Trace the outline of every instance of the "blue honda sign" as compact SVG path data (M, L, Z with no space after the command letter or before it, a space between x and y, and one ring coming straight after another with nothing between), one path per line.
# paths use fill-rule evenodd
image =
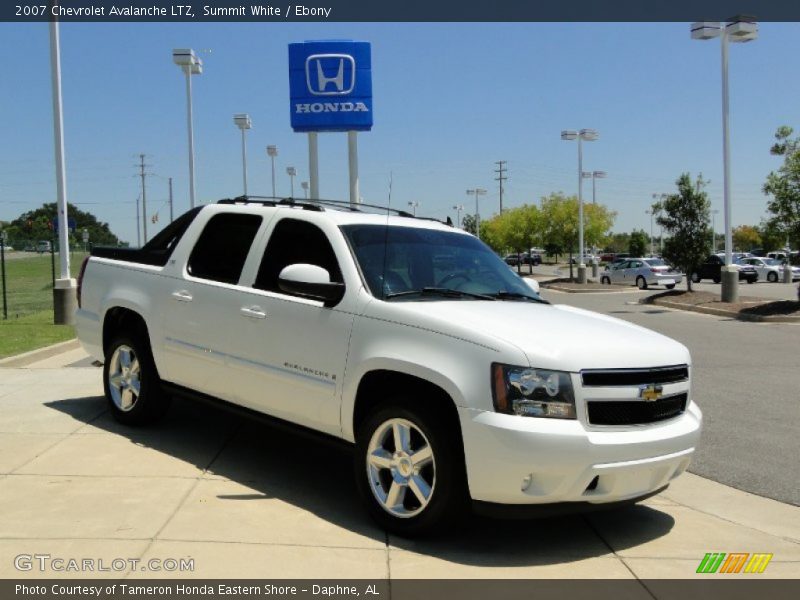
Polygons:
M326 131L369 131L373 124L371 66L371 50L369 42L345 41L311 41L289 44L289 64L291 125L295 132Z

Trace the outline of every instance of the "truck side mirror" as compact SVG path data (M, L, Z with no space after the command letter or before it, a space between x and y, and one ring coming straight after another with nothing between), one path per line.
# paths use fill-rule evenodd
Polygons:
M315 300L322 301L326 307L332 307L339 303L344 295L345 289L344 283L330 281L330 273L320 266L303 263L298 263L284 267L279 274L278 287L286 293Z

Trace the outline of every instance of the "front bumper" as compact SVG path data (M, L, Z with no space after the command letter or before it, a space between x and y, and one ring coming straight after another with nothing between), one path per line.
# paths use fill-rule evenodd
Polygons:
M690 403L685 412L676 418L648 425L613 427L593 427L584 425L582 421L520 417L473 409L459 408L470 494L473 500L486 503L517 505L538 505L564 503L583 503L598 504L640 499L663 488L688 467L700 437L702 416L696 404Z

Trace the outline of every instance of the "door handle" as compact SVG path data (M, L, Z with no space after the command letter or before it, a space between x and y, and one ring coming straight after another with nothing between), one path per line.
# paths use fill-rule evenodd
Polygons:
M179 290L181 291L176 291L171 294L172 298L179 301L186 302L192 302L193 298L192 294L185 290Z
M248 307L242 307L240 310L240 314L244 316L249 318L260 319L265 319L267 315L259 306L252 306Z

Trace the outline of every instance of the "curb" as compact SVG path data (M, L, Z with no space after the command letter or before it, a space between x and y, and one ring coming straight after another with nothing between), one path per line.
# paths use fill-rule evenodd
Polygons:
M568 288L557 285L553 285L541 284L542 289L552 290L567 293L572 293L585 294L589 293L602 294L611 294L628 293L628 290L584 289L580 289Z
M68 351L80 348L80 341L76 338L68 341L58 343L24 353L0 359L0 368L14 368L23 367L38 361L46 359Z
M671 301L666 301L659 299L648 303L646 298L639 299L639 304L647 304L691 312L727 317L748 322L779 323L800 323L800 317L790 316L769 316L745 314L711 307L707 307L687 304Z

